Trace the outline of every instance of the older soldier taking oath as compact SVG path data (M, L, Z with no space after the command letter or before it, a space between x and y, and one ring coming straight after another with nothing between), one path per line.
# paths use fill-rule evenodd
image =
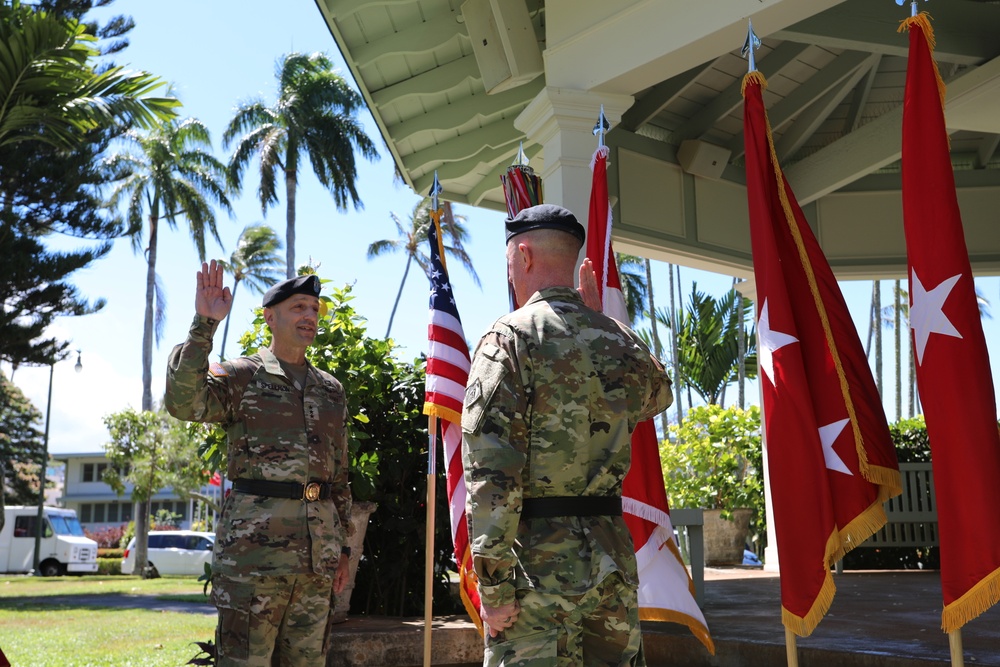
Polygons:
M630 535L622 517L621 484L630 464L630 436L637 423L666 409L672 400L668 376L633 330L595 310L599 303L592 264L586 259L580 270L580 290L573 288L574 270L585 232L571 212L558 206L540 205L526 209L506 222L508 275L521 308L498 319L477 346L468 381L463 412L463 459L469 496L467 514L474 569L479 579L482 617L487 628L484 666L644 665L638 619L636 564Z
M347 578L349 549L343 545L350 528L351 495L348 483L345 390L333 376L308 364L304 353L317 334L320 282L315 275L295 277L272 286L263 297L264 317L272 336L272 343L251 356L209 364L213 336L219 322L229 314L233 294L223 283L223 268L213 260L197 274L196 315L185 343L174 348L168 360L166 407L178 419L224 424L228 438L228 476L233 482L233 492L226 498L217 532L212 569L212 598L219 612L216 640L219 666L270 666L275 652L282 666L326 665L334 596L343 590Z

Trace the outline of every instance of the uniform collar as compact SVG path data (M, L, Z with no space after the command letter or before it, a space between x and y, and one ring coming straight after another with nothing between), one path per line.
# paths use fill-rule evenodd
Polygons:
M282 367L280 362L270 349L266 347L258 348L258 353L261 358L265 370L268 374L284 377L289 380L293 379L288 377ZM306 359L306 365L307 371L306 375L307 381L311 378L313 367Z
M539 301L560 300L568 300L576 302L583 303L582 299L576 289L572 287L561 287L551 287L542 289L533 294L524 305L532 304Z

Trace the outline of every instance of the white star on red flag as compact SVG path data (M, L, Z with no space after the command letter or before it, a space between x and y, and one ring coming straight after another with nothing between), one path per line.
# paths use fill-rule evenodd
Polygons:
M831 470L849 475L854 475L833 448L834 444L850 420L848 419L843 419L836 422L823 426L818 429L821 442L824 459L826 467Z
M798 338L785 333L774 331L770 328L768 303L765 299L758 322L758 360L761 368L770 380L776 386L773 361L773 354L779 349L791 343L798 342Z
M914 269L912 275L911 293L912 303L910 310L910 322L915 338L918 363L922 363L925 350L930 334L935 333L961 338L963 337L943 312L943 306L955 285L960 280L961 274L950 277L929 291L925 290Z

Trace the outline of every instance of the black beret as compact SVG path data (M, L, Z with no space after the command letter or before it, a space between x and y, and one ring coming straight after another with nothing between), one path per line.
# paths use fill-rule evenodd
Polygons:
M585 230L570 211L560 206L548 204L541 204L523 209L512 218L505 220L507 242L517 234L540 228L554 229L571 234L583 243L585 239Z
M321 286L319 279L315 274L300 276L282 281L271 287L264 295L262 302L262 307L269 307L277 304L296 294L302 294L319 297Z

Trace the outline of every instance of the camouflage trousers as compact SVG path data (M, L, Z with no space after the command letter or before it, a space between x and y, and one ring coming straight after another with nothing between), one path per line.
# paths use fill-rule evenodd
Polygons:
M307 574L302 575L237 577L212 576L212 599L219 612L216 640L218 667L271 667L273 653L277 654L283 667L325 666L332 616L333 576Z
M619 574L615 573L605 579L594 589L580 596L564 596L519 590L517 594L520 606L518 619L513 626L493 639L487 635L483 667L645 667L642 650L636 589L627 585Z

